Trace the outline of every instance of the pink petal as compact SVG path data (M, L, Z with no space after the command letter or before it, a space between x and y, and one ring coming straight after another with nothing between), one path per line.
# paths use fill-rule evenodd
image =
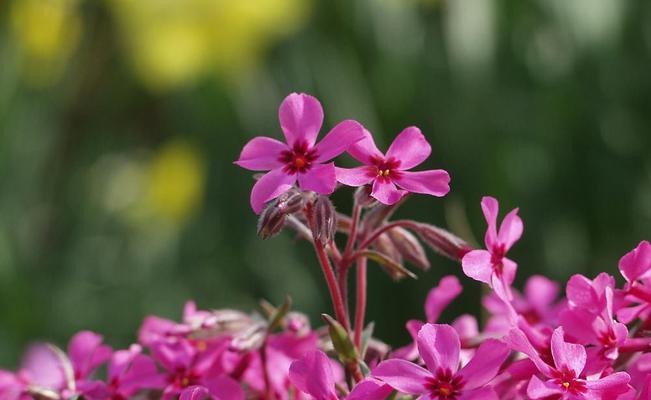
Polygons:
M256 171L265 171L281 167L283 165L280 160L280 156L283 151L289 150L288 146L281 142L271 138L258 136L254 138L247 143L242 150L239 159L233 163L245 169Z
M388 205L392 205L398 202L407 192L403 190L399 190L392 182L382 182L379 180L375 180L374 184L372 189L371 196L379 201L384 204Z
M425 313L427 317L427 322L431 323L435 323L444 309L448 306L450 302L456 298L461 293L462 288L456 276L451 275L441 278L438 286L429 291L425 304Z
M377 175L375 167L363 166L359 166L361 167L351 168L352 169L335 167L337 181L349 186L361 186L369 183L374 180Z
M376 147L372 135L368 130L364 129L363 138L353 144L348 148L347 153L360 162L367 165L374 165L374 162L378 160L384 160L385 158L384 154Z
M492 248L497 240L497 218L499 211L499 206L498 202L495 198L488 196L484 196L481 201L481 205L484 216L487 223L487 231L485 237L485 243L487 248Z
M596 317L591 313L583 309L575 309L573 310L563 310L559 315L559 322L568 336L572 338L578 342L583 344L594 343L597 341L597 337L592 325Z
M509 258L504 257L502 260L502 274L503 280L505 284L510 290L510 286L512 285L516 275L517 269L517 264Z
M334 127L315 147L317 155L316 162L322 163L323 162L328 161L346 151L351 145L365 138L363 126L356 121L352 120L345 120Z
M162 389L167 384L165 375L159 373L156 363L149 357L141 354L137 354L126 373L122 374L120 384L120 392L127 394L133 394L142 389Z
M315 141L323 122L323 110L319 101L315 98L309 95L301 93L292 93L283 100L279 110L279 120L287 142L291 148L298 143L305 143L309 148L313 147Z
M202 386L195 386L197 385L188 387L182 391L180 395L179 400L198 400L211 399L212 397L209 392L208 389Z
M462 260L462 267L464 274L473 279L491 285L491 276L493 272L493 268L491 262L491 254L485 250L474 250L467 253Z
M281 195L292 187L296 180L296 176L287 174L281 169L275 169L262 176L255 184L251 192L250 201L252 207L255 213L258 214L264 209L265 203Z
M63 365L64 361L69 363L69 360L62 360L60 356L54 351L50 345L44 344L35 344L29 348L24 357L22 363L22 368L28 377L29 383L38 387L59 390L65 387L66 383L66 378ZM71 369L69 364L68 369Z
M518 210L517 208L507 214L500 226L497 238L498 242L505 245L506 250L510 249L515 242L519 240L522 234L523 230L523 225L522 221L517 214Z
M459 400L497 400L499 399L495 391L492 387L484 387L479 389L473 390L467 390L464 388L463 392L459 398Z
M559 286L556 282L552 281L545 277L540 275L533 275L528 279L524 289L524 293L527 300L535 309L539 311L546 310L557 299L559 292Z
M322 351L313 351L307 353L300 359L292 363L289 370L289 378L293 385L301 391L318 399L331 399L334 394L335 384L329 359Z
M551 381L543 382L536 376L532 376L527 388L527 394L530 398L535 399L544 398L562 393L562 391L559 385L557 385Z
M631 377L625 372L617 372L597 380L589 380L585 381L586 385L590 390L599 391L618 392L623 393L626 391L626 387Z
M586 359L586 353L585 349L582 345L578 344L567 343L564 339L564 332L562 327L556 328L552 335L551 346L552 355L557 369L567 368L575 372L575 376L579 376L585 367Z
M582 275L576 274L569 279L566 288L566 295L571 307L582 308L597 314L600 310L600 305L599 298L593 287L593 282L589 279Z
M455 319L452 324L452 326L457 332L461 340L473 339L479 334L478 325L477 319L473 316L468 314L463 314Z
M334 192L336 185L336 175L334 163L330 163L326 164L315 164L305 173L298 174L298 181L301 189L307 191L312 191L324 195L328 195Z
M457 333L450 325L430 324L425 324L419 332L417 342L420 355L430 371L436 372L438 368L448 369L454 373L458 370L459 364L460 341Z
M223 375L206 382L206 386L209 390L216 400L245 400L245 393L240 384L232 378L224 375Z
M508 335L503 338L510 345L513 350L523 353L528 356L542 374L548 377L552 377L552 371L549 365L544 362L536 350L531 344L529 340L520 329L514 328L509 331Z
M419 394L427 392L425 385L426 379L432 376L428 371L421 367L408 361L396 359L391 359L380 363L371 373L374 377L381 380L400 392L408 394Z
M137 355L141 353L141 347L138 345L134 345L127 350L120 350L113 353L108 369L108 376L109 380L115 379L120 377L128 368L133 360Z
M629 283L635 280L647 278L651 275L651 244L647 241L640 242L636 248L625 255L620 259L619 266L620 272Z
M431 153L431 147L422 133L417 127L408 127L401 132L394 140L387 151L386 156L387 159L393 158L400 161L399 170L407 170L422 163Z
M444 170L432 170L415 172L401 171L398 176L394 181L401 187L409 192L432 195L439 197L445 196L450 190L449 184L450 180L449 174Z
M510 352L509 346L499 340L491 339L486 339L477 350L474 356L466 366L459 371L458 375L463 376L465 383L464 388L473 389L484 386L496 376L501 366L508 356Z
M346 400L384 400L393 392L393 388L383 382L373 378L367 378L357 384L346 398Z
M82 331L73 336L68 347L68 352L76 374L77 378L84 378L94 370L109 359L112 354L112 349L108 346L102 344L103 340L102 336L89 331Z

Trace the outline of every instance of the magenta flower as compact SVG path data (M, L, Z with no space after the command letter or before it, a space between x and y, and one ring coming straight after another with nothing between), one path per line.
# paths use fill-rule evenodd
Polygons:
M302 392L310 395L316 400L338 400L335 390L335 382L330 359L322 352L317 350L307 353L300 359L292 363L289 370L289 379L296 388Z
M238 382L227 376L221 376L208 382L208 386L191 386L183 390L179 396L179 400L245 400L245 393Z
M518 208L514 209L507 214L498 230L497 225L497 218L499 211L498 201L494 197L484 196L481 205L488 227L485 236L486 250L474 250L467 253L462 260L463 272L470 277L494 287L496 279L500 280L510 299L510 287L515 277L517 266L515 262L506 257L506 253L521 236L523 231L523 222L517 214Z
M458 335L454 329L448 325L425 324L418 335L418 347L420 355L427 367L426 369L408 361L397 359L388 360L381 363L371 372L374 377L383 381L398 391L408 394L419 395L419 399L438 400L486 400L497 399L497 395L491 387L487 385L497 374L510 351L506 344L494 339L486 339L477 350L474 357L459 371L460 340Z
M572 400L615 399L619 395L627 392L630 378L626 372L619 372L599 378L589 380L581 377L586 365L586 350L582 345L569 343L564 340L563 328L558 327L554 332L551 339L551 350L554 366L548 365L541 357L523 333L517 329L512 329L508 336L508 340L513 349L527 355L543 376L548 379L544 382L535 375L531 377L527 389L527 394L531 399L554 398L561 400Z
M377 149L372 137L368 131L364 131L364 138L350 146L348 153L357 160L366 165L350 169L342 168L336 168L337 180L345 185L354 186L361 186L373 182L371 196L383 203L389 205L394 204L402 198L408 192L427 194L439 197L445 196L450 190L449 186L450 178L448 173L444 170L432 170L413 172L407 171L421 163L431 154L431 147L419 129L415 127L408 127L396 137L385 155Z
M619 269L622 275L626 280L626 284L624 291L630 303L638 303L634 305L628 305L619 309L617 315L621 322L628 323L639 317L646 319L651 313L651 244L647 241L641 241L637 247L622 257L619 263Z
M293 93L285 98L279 109L279 119L287 144L268 137L255 137L245 145L236 164L246 169L256 171L270 171L257 181L252 190L250 200L253 210L257 213L261 213L265 203L277 197L291 188L297 181L301 189L328 195L334 191L336 184L335 168L333 163L325 163L347 150L350 145L363 138L363 128L358 122L350 120L343 121L336 126L317 144L316 139L323 123L323 110L318 100L306 94Z

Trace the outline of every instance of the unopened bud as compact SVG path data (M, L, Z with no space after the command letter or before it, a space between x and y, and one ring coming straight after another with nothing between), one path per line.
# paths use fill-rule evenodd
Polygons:
M388 233L393 243L399 252L403 257L414 265L424 270L429 269L430 265L423 247L418 239L409 231L401 227L396 227L388 231Z
M431 248L436 252L449 258L457 261L461 260L466 253L471 250L470 246L463 240L450 232L441 228L427 224L418 224L416 231L422 240Z
M328 326L328 330L332 344L341 361L345 364L357 361L358 356L358 352L351 339L349 334L342 325L327 314L322 314L322 317Z
M364 185L357 188L354 194L354 199L356 204L362 207L370 207L376 204L377 202L375 198L371 197L372 187L369 185Z
M329 198L325 196L318 196L313 205L313 220L311 226L312 233L314 240L325 244L331 241L335 237L336 223L336 213L333 205Z
M310 323L308 317L304 314L297 312L291 312L287 314L284 322L284 326L286 330L295 334L302 337L310 333L311 328Z
M398 248L391 239L388 233L382 233L373 243L373 248L379 252L383 254L395 262L401 264L403 260L401 253Z
M284 227L287 215L300 211L303 207L304 198L302 193L298 190L293 188L283 194L273 201L269 203L259 216L257 232L263 239L268 239L278 234Z

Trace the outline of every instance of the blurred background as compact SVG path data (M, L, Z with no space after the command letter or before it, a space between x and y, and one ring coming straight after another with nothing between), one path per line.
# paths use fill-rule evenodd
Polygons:
M252 174L232 165L244 143L255 135L281 136L276 111L284 96L296 90L311 93L322 101L326 113L325 131L344 118L356 118L372 131L383 148L407 125L419 125L433 146L433 155L424 168L446 168L452 175L452 193L445 199L414 197L398 215L468 231L462 235L482 238L485 226L478 202L485 193L498 197L504 210L520 205L526 233L511 253L520 265L519 286L531 274L542 273L560 281L575 273L615 272L618 258L651 234L651 3L647 1L595 0L455 0L451 1L379 0L9 0L0 4L0 367L14 367L25 344L45 338L63 346L75 330L90 329L103 333L111 345L123 346L134 340L141 320L150 313L179 318L184 301L193 297L202 308L235 307L252 311L261 297L279 303L287 292L316 324L318 313L331 310L327 292L309 246L286 234L266 242L255 236L256 217L247 205ZM413 281L394 283L377 268L370 269L369 315L380 338L397 345L407 342L404 321L423 316L422 301L441 276L459 272L460 266L432 255L432 268ZM479 285L465 279L465 291L444 316L445 321L462 312L479 312ZM344 189L334 197L340 211L349 211L351 190Z

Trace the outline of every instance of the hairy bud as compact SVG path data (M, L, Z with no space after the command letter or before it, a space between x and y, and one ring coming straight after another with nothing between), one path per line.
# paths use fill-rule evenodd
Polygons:
M397 263L402 264L403 260L401 253L397 247L391 239L388 233L382 233L373 243L373 248L379 252L385 255Z
M429 269L430 264L426 256L425 251L419 240L409 231L401 227L395 227L387 232L396 248L403 257L414 265L424 270Z
M335 237L336 223L336 213L333 205L329 198L325 196L318 196L314 202L313 207L313 220L311 226L312 233L314 240L325 244L331 241Z
M303 209L304 199L303 193L296 189L291 189L269 203L259 216L257 232L263 239L268 239L276 235L282 231L286 221L287 216Z
M354 200L356 204L362 207L370 207L376 204L377 200L370 196L372 189L371 185L364 185L357 188L354 194Z
M418 224L416 231L422 240L431 248L436 252L449 258L457 261L461 260L466 253L471 250L470 246L460 238L448 231L432 225L426 224Z

